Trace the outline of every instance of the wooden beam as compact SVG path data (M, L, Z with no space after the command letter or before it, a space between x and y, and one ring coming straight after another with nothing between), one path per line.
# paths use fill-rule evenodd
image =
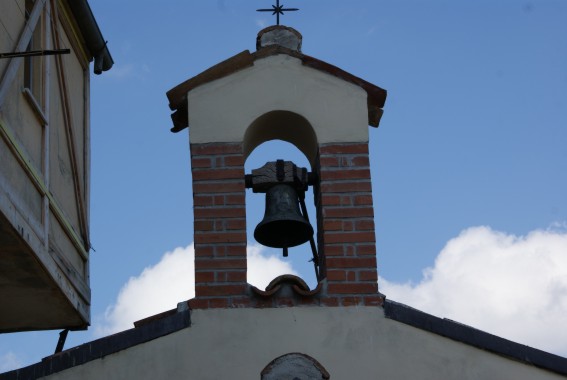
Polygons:
M14 50L15 51L25 51L32 37L33 33L46 2L46 0L36 0L30 15L21 32L19 40ZM11 58L0 83L0 107L1 107L12 83L16 76L20 65L23 59L20 57L18 58Z
M42 98L44 99L44 114L46 117L46 121L43 126L43 165L42 169L46 187L50 189L50 126L49 122L50 118L51 68L52 59L46 59L44 67L43 86L42 90L43 90ZM49 233L50 225L50 201L48 196L44 196L44 205L43 220L45 235L45 245L47 249L49 249L50 237ZM51 28L47 27L45 29L45 46L48 50L53 48L52 35ZM49 1L46 5L47 14L51 15L53 8L52 3ZM56 22L53 17L49 17L49 19L52 23Z
M64 69L63 56L55 56L60 91L62 96L63 117L70 160L72 176L75 193L75 200L79 217L79 224L80 232L85 244L87 250L90 246L87 215L85 203L83 197L83 191L79 179L79 172L75 137L73 129L73 125L72 110L66 76ZM60 49L60 38L58 25L52 24L53 40L56 49ZM58 18L58 10L53 8L52 12L56 21Z
M43 180L32 164L30 159L24 152L24 150L17 141L15 137L10 130L1 123L0 124L0 138L4 139L17 160L22 164L22 167L34 185L40 192L42 195L46 195L49 199L50 207L56 219L60 222L62 227L80 253L84 260L88 260L88 249L86 249L82 240L73 229L71 224L62 211L46 186Z

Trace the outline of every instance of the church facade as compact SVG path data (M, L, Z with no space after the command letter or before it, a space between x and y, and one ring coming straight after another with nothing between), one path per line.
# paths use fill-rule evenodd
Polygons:
M258 33L256 52L243 52L174 87L168 94L175 131L189 129L194 200L195 298L178 304L177 308L135 323L135 328L73 348L47 358L40 363L1 375L0 379L151 379L174 378L201 379L472 379L558 379L567 377L567 359L514 343L461 324L427 314L387 299L378 289L368 125L378 127L386 97L386 91L336 67L301 52L301 34L290 28L275 25ZM314 254L318 284L312 289L299 277L287 275L277 277L263 290L247 284L247 244L245 194L248 188L261 193L282 185L314 192L317 234L308 241L317 247ZM256 147L275 138L295 145L312 164L307 173L284 161L270 164L265 171L245 173L244 162ZM284 240L278 243L285 249L295 243ZM268 234L268 244L280 237Z
M19 0L2 0L0 4L0 20L3 28L0 34L0 311L0 332L55 329L84 329L90 324L89 237L90 138L90 81L89 64L93 61L96 75L112 68L113 61L87 1Z

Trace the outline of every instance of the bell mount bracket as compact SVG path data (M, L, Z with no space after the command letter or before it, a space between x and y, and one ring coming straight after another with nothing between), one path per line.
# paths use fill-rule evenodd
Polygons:
M251 174L245 175L245 180L246 188L251 188L254 193L265 193L273 186L279 184L286 184L295 188L299 193L307 190L309 185L313 185L314 181L314 177L313 173L308 172L306 168L298 167L291 161L278 160L276 161L268 162L262 167L252 170Z

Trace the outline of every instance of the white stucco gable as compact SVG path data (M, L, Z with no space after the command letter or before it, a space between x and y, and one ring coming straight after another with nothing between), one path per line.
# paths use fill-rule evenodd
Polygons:
M301 52L301 35L293 29L282 26L272 26L258 33L257 52L244 51L175 86L167 94L172 113L173 133L189 127L192 143L217 141L230 142L241 141L245 130L254 120L267 112L276 111L289 111L306 118L314 129L320 144L342 142L368 141L368 126L378 126L387 94L385 90L332 65ZM210 131L219 132L219 126L226 134L219 136Z
M232 142L242 141L247 128L259 117L270 111L282 110L296 113L306 118L313 128L320 144L332 142L368 142L367 93L362 88L328 74L303 65L300 59L283 54L266 57L255 61L253 66L230 75L197 87L188 94L190 137L191 143L199 143L215 141Z

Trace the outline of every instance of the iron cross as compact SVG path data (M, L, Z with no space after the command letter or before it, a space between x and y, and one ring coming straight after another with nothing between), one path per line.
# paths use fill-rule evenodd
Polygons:
M257 9L258 12L272 12L272 15L276 15L277 19L277 25L280 25L280 14L284 16L284 11L297 11L300 9L296 8L284 8L284 5L280 5L280 4L279 0L276 0L276 5L272 5L272 9Z

